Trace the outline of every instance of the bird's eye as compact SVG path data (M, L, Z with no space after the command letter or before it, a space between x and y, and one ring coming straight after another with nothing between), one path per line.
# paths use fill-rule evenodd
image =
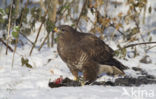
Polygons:
M65 29L61 29L61 31L65 31Z

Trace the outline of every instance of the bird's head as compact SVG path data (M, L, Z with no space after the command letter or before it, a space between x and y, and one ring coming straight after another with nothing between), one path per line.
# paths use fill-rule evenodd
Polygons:
M66 34L73 32L75 29L70 26L66 25L61 25L57 27L55 27L53 31L57 33Z

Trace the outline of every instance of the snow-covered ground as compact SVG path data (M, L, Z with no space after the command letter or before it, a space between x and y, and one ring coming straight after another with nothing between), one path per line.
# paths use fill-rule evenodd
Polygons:
M15 55L14 63L13 67L11 66L12 62L13 53L9 51L8 55L5 55L5 48L0 42L0 99L156 99L156 84L150 85L142 85L138 87L133 87L111 86L105 86L89 85L78 87L71 87L49 88L48 85L49 81L52 81L61 76L62 74L64 78L67 77L73 79L73 77L66 65L60 58L57 53L56 46L55 44L53 48L49 48L45 46L40 50L42 51L38 51L37 47L34 49L32 54L30 57L29 54L30 50L32 46L30 43L26 44L17 48L17 52ZM139 61L145 54L143 50L143 46L138 46L138 48L140 55L135 58L128 58L128 61L119 59L121 62L127 66L132 67L138 67L142 68L150 74L156 76L156 47L147 52L146 54L150 56L152 63L148 64L144 64L139 62ZM21 59L22 56L29 59L29 63L33 66L33 68L29 68L25 66L22 66ZM150 17L152 18L148 19L149 23L147 23L147 28L148 26L152 28L150 25L154 27L156 26L155 21L156 18ZM138 74L132 70L127 70L129 71L125 71L126 75L130 75L135 77ZM115 42L111 41L109 42L105 42L111 47L115 49L117 48ZM36 33L35 33L31 35L29 37L33 42L36 35ZM153 31L152 37L153 37L152 41L156 41L156 33L154 32ZM104 76L100 78L99 77L98 81L104 81L108 78ZM42 29L41 33L42 33L40 37L44 37L46 33L44 33L44 29ZM41 23L36 23L36 28L37 30L40 24ZM155 2L150 2L149 5L153 5L156 4ZM43 38L39 38L39 41L43 41ZM153 11L152 16L156 15ZM1 33L0 31L0 37L1 35L2 31ZM151 1L153 0L148 0ZM148 27L147 30L149 29ZM22 39L24 42L23 38Z
M18 52L15 56L15 62L13 67L11 67L12 57L13 54L10 52L6 56L4 46L2 49L1 47L0 58L0 99L155 99L156 97L156 85L143 85L139 87L123 87L119 86L115 87L109 86L99 86L95 85L93 86L87 85L89 86L75 87L68 87L54 88L52 89L48 87L48 82L53 80L57 78L61 75L63 75L63 77L68 77L72 79L73 79L73 77L66 66L57 54L56 49L56 45L52 49L44 47L39 53L36 49L33 52L32 56L26 56L29 52L31 46L27 45L22 48L17 48ZM151 53L147 53L152 56L152 64L147 64L147 65L140 63L139 62L139 58L140 60L141 56L134 58L136 59L131 59L127 61L121 60L124 64L130 67L133 66L139 66L155 76L156 74L156 55L153 55L153 53L156 53L156 49L152 49ZM21 63L21 58L20 54L24 55L29 59L29 63L33 66L32 70L24 66L22 68ZM126 72L128 76L129 75L134 75L135 72ZM99 80L105 80L105 77L103 77ZM47 59L51 59L50 63Z
M115 87L109 86L98 86L96 85L90 86L91 85L79 87L68 87L54 88L52 89L48 87L48 82L54 80L62 75L63 75L64 79L66 77L73 79L73 77L66 65L62 61L58 55L56 49L57 44L56 46L55 44L53 48L47 48L45 45L43 48L40 52L35 48L31 56L28 55L31 48L31 44L26 44L25 46L17 48L17 52L15 55L15 60L13 68L11 65L13 53L9 52L8 55L5 55L5 50L6 50L4 46L1 47L0 58L0 99L155 99L156 97L156 85L144 85L137 87L123 87L119 86ZM152 60L152 64L144 64L139 62L139 60L144 56L142 55L141 55L135 58L129 59L127 60L129 61L121 60L120 60L122 63L130 67L133 67L138 66L144 69L149 73L156 76L156 48L152 48L148 54ZM29 68L21 65L21 55L29 59L29 63L33 66L33 68ZM136 76L135 72L131 70L127 71L125 71L127 75ZM103 81L107 79L104 75L102 78L101 78L97 80ZM31 36L28 38L33 39L35 37L35 34ZM109 45L112 47L115 45L113 43ZM48 60L52 60L49 63ZM156 34L155 37L156 39ZM141 47L140 50L141 52Z

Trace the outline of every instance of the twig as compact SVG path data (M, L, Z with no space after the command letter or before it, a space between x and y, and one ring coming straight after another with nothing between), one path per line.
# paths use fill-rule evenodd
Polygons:
M33 50L37 42L41 29L45 21L46 20L42 21L41 25L40 26L35 40L29 54L31 56ZM48 12L45 12L44 17L45 18L46 17Z
M9 15L8 30L8 32L7 43L6 54L7 56L8 50L8 44L10 35L9 32L10 34L11 21L12 12L13 6L13 1L12 1L10 10Z
M22 14L20 22L20 26L21 28L22 24L24 14L26 11L27 5L28 7L29 0L27 0L27 4L26 2L24 10L22 13Z
M142 32L145 33L151 32L155 30L156 30L156 27L155 27L151 29L146 30L148 31Z
M23 11L21 16L20 25L19 25L21 28L23 19L24 14L26 11L26 9L29 3L29 0L27 0L26 4L25 5L24 11ZM24 34L20 32L20 34L32 44L33 44L33 42L27 38Z
M79 16L77 21L75 25L75 29L77 29L80 19L82 16L84 10L87 4L88 0L85 0L85 1L82 8Z
M44 22L42 21L41 25L40 26L35 40L29 54L31 56L33 50L38 39L42 26Z
M2 42L12 53L13 51L13 49L6 43L1 39L3 38L0 38L0 42Z
M42 8L44 11L45 12L47 12L47 10L45 6L44 7L44 3L43 0L40 0L40 4Z
M46 2L46 0L45 3L47 3L47 7L48 5L47 9L44 5L44 4L43 0L40 0L40 4L44 11L45 12L49 13L48 14L48 16L51 22L54 24L56 23L56 19L57 9L56 5L58 4L58 1L56 0ZM38 50L40 51L40 50L43 46L47 39L48 45L49 46L50 46L49 37L50 33L47 33L47 35L44 39L44 40L41 44L41 45ZM54 39L54 33L52 33L51 38L51 47L53 47ZM51 9L51 11L48 10Z
M128 45L121 48L120 49L128 48L131 47L139 45L150 44L156 44L156 42L145 42L143 43L137 43Z
M146 48L146 52L155 47L156 47L156 45L152 46L147 49Z
M13 54L12 63L12 67L13 69L14 61L14 57L16 52L17 46L19 39L19 37L17 37L16 40ZM25 12L29 2L29 0L27 0L27 2L25 6L24 11L23 10L22 14L20 22L19 27L20 29L22 25L23 16ZM19 31L18 35L20 33ZM15 10L16 10L16 9L15 8Z
M135 17L134 20L135 24L137 28L137 30L138 28L140 32L140 27L138 22L137 21ZM140 33L139 33L141 38L144 43L145 41L142 34ZM145 45L146 45L146 44L145 43Z
M20 33L23 37L33 45L33 42L29 39L28 39L26 35L22 33Z
M48 33L41 45L38 50L40 51L43 46L45 42L48 38L49 37L49 33Z
M53 47L54 43L54 31L51 35L51 47Z
M122 35L125 37L126 35L118 29L117 31ZM112 24L108 25L116 29L114 25L115 24Z
M21 28L23 19L24 14L26 11L26 9L29 3L29 0L27 0L26 4L25 5L24 11L23 11L21 16L20 25L19 25ZM33 44L33 42L27 38L24 34L20 32L20 34L32 44Z
M79 26L77 28L81 31L79 32L83 32L81 28Z
M15 43L16 43L14 49L12 61L12 67L13 69L14 62L14 58L17 47L18 42L18 38L17 36Z

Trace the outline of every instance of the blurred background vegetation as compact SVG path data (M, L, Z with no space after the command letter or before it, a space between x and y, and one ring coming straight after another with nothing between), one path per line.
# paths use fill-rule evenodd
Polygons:
M42 27L45 27L45 30L47 33L42 42L38 48L39 51L43 46L53 47L53 46L57 41L57 35L52 32L53 28L61 24L69 24L75 28L79 31L84 32L88 32L92 33L96 35L106 42L111 41L115 41L117 46L119 50L116 50L116 55L120 58L125 58L127 52L127 48L131 47L131 52L133 52L133 57L139 55L136 45L140 45L139 41L143 44L145 53L155 46L151 46L147 44L156 43L152 39L152 34L156 35L154 31L156 30L156 22L152 24L154 24L154 28L147 30L149 31L144 31L143 26L146 26L146 21L150 16L153 11L154 14L156 9L148 5L148 0L0 0L0 28L2 35L0 41L11 51L16 52L16 48L19 44L24 45L23 41L18 39L22 36L32 45L29 55L31 54L36 45ZM37 32L36 37L33 42L27 37L32 34ZM35 31L35 23L39 24L39 29ZM123 43L124 41L124 45L121 45L121 39ZM127 8L124 8L123 5L126 5ZM131 44L136 42L137 44ZM10 48L14 46L15 48ZM7 55L7 50L6 53Z

